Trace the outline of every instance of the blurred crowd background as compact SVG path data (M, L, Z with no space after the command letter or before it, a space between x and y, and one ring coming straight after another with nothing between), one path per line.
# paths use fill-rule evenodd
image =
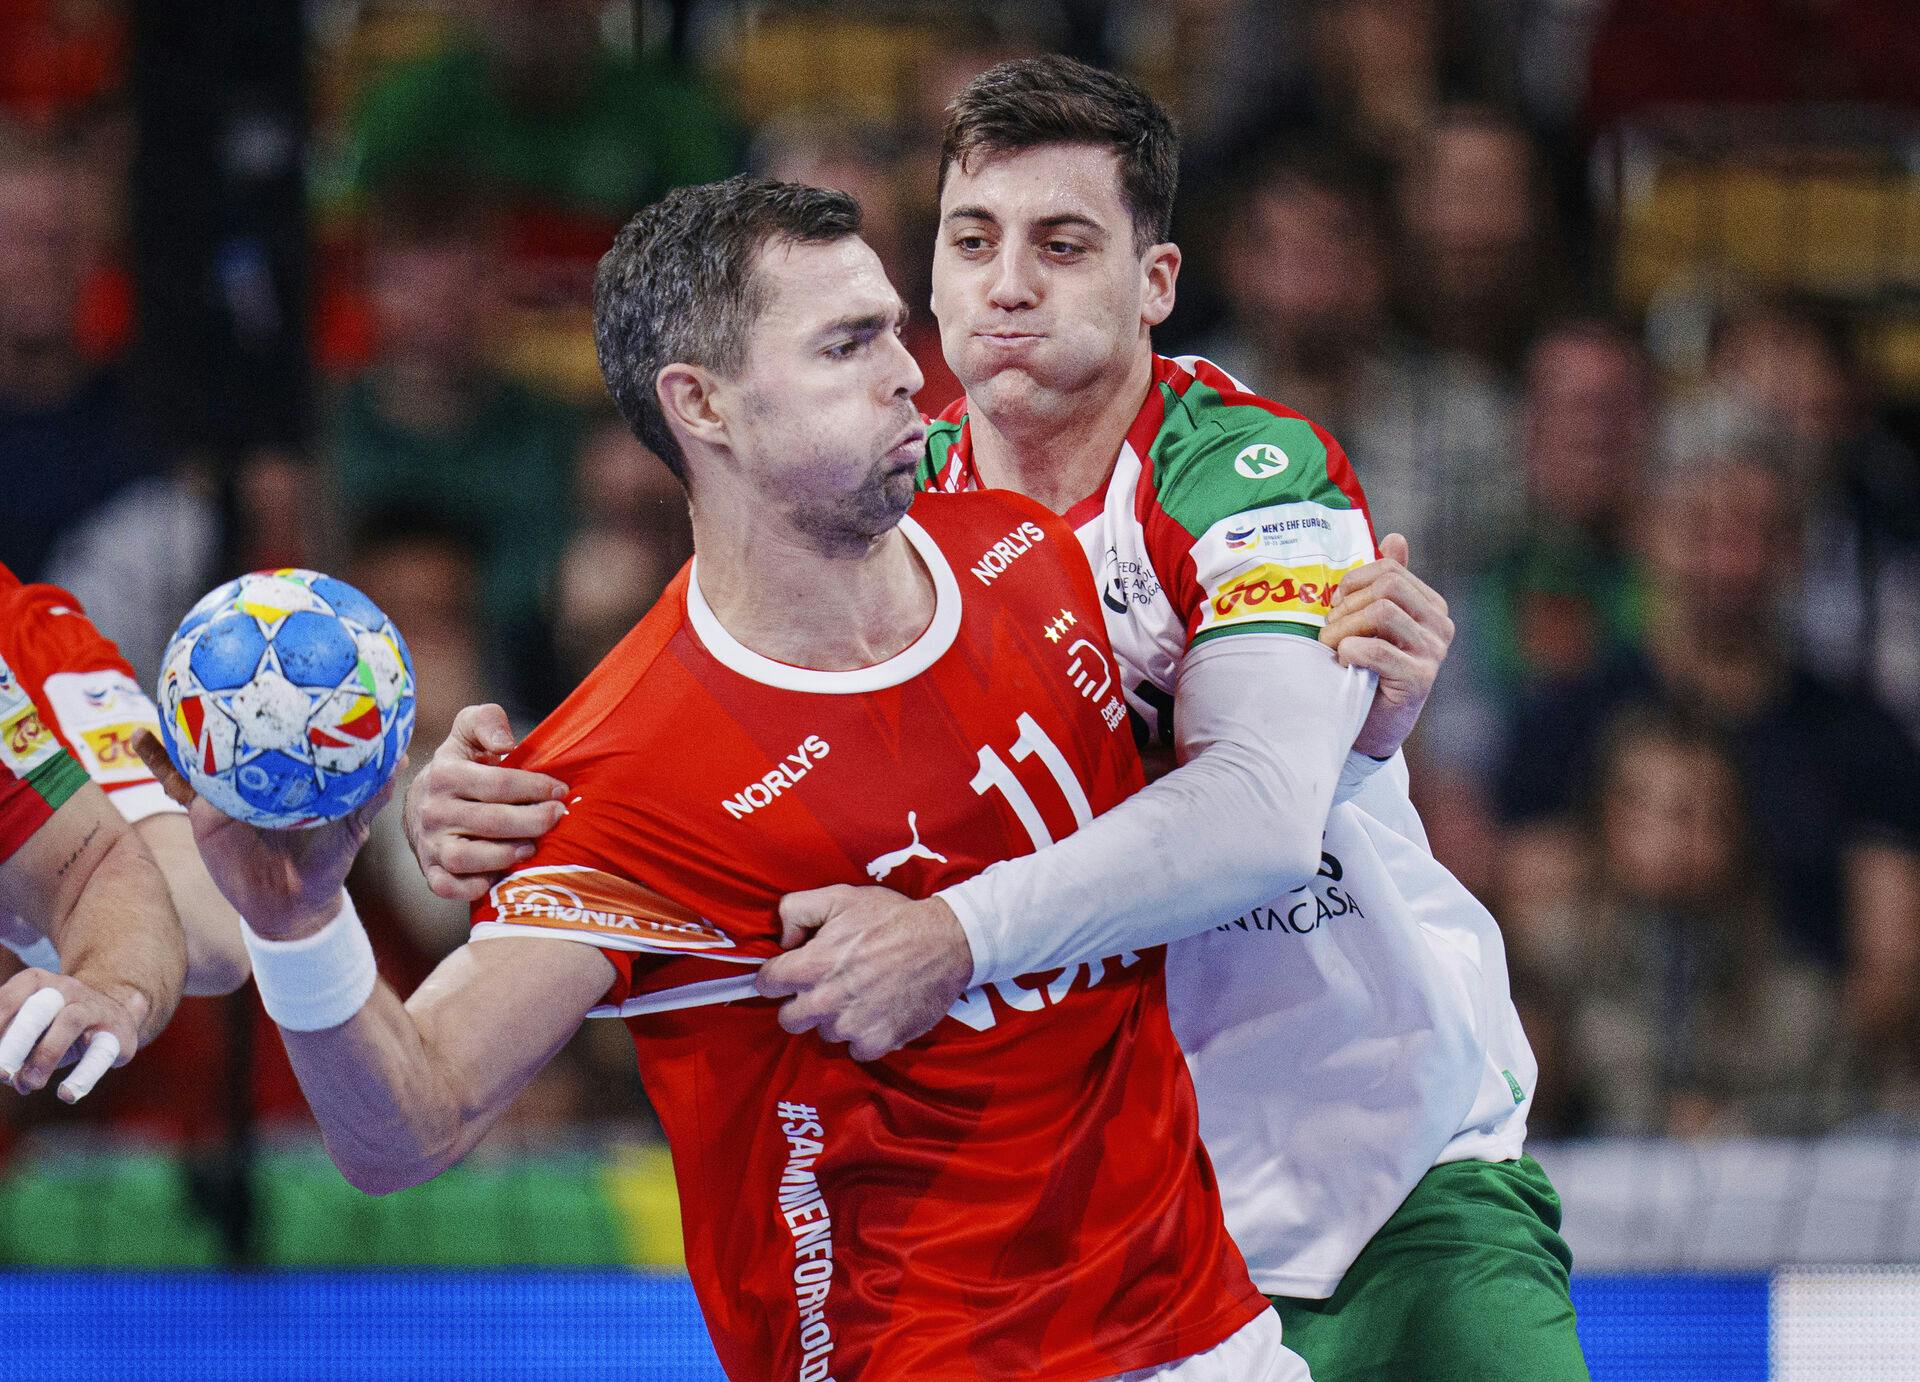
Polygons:
M967 78L1005 56L1063 50L1138 76L1178 114L1186 144L1176 236L1186 253L1177 314L1156 336L1163 353L1198 352L1326 426L1348 449L1381 532L1408 534L1413 567L1448 598L1460 632L1409 759L1435 852L1496 911L1542 1073L1532 1127L1541 1137L1920 1131L1920 30L1908 0L1039 0L1015 5L563 0L310 0L302 10L207 0L232 26L224 45L170 6L95 0L0 0L0 561L73 590L149 681L178 615L215 580L254 566L321 565L359 584L406 632L419 670L418 762L464 704L495 699L531 727L646 608L690 550L681 493L607 407L588 330L591 271L618 225L664 189L745 169L847 189L863 202L871 242L915 308L927 302L941 112ZM276 1040L250 997L188 1003L163 1041L76 1112L6 1099L0 1156L106 1131L190 1146L302 1123L304 1109ZM499 1140L644 1135L648 1114L619 1025L593 1023L508 1120ZM465 934L465 911L425 892L389 811L354 883L389 975L404 991ZM959 393L925 312L910 330L930 412Z

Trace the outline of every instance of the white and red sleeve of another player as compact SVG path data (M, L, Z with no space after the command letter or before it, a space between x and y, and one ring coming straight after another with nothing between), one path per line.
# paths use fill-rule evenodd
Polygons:
M116 646L95 628L71 597L53 587L20 589L3 636L9 661L49 727L130 824L157 814L182 812L147 771L133 749L134 738L142 728L158 733L158 712Z

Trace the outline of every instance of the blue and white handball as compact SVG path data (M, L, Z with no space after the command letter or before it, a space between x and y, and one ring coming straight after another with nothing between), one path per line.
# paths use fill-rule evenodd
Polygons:
M199 794L229 816L265 828L302 828L341 818L374 796L391 775L413 732L415 685L410 655L398 630L379 608L351 585L317 572L291 568L247 574L210 592L186 615L165 652L158 690L162 739L173 762Z

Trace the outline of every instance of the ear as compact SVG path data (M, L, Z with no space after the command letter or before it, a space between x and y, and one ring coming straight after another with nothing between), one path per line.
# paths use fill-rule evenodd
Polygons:
M1149 327L1157 326L1167 319L1175 306L1176 284L1182 256L1178 246L1169 241L1151 246L1143 260L1142 321Z
M661 369L655 380L656 395L670 426L676 434L709 445L726 445L727 421L715 402L719 381L708 371L696 365L674 363Z

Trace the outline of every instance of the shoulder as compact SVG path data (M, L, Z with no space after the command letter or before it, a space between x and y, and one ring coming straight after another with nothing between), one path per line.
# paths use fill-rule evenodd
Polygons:
M1224 518L1253 508L1288 503L1310 503L1337 510L1364 510L1364 496L1343 451L1326 431L1298 412L1254 393L1208 361L1192 356L1157 361L1156 379L1165 412L1142 460L1158 506L1190 533L1199 534Z
M110 671L131 679L134 673L116 645L94 626L78 599L61 587L45 584L22 585L7 572L0 581L0 651L6 654L14 672L35 687L58 673Z
M526 737L508 760L511 765L558 773L561 766L645 754L647 730L669 727L678 735L689 729L665 707L655 704L653 694L666 673L668 649L686 626L686 594L691 565L682 566L650 611L607 655L568 697Z

